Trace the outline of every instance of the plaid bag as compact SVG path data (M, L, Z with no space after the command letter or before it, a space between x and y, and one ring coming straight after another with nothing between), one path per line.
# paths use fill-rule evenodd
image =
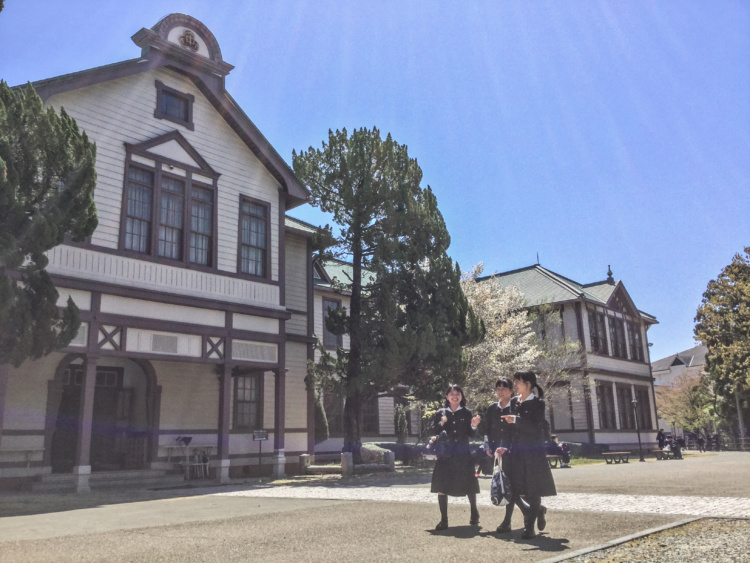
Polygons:
M496 454L495 455L495 459L494 470L490 489L491 501L494 506L504 506L510 503L512 494L510 481L506 475L502 470L502 457Z

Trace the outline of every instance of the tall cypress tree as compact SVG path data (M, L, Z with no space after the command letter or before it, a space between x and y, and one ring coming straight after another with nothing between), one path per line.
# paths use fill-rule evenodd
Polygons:
M0 363L11 363L18 366L27 358L38 358L69 343L77 332L80 325L78 310L70 298L65 309L57 308L58 293L45 269L48 263L45 252L60 244L68 237L75 241L81 241L95 230L97 222L93 193L96 184L95 161L96 148L79 129L75 121L62 110L58 114L51 108L46 110L31 85L19 90L10 89L4 81L0 81Z
M316 373L339 376L346 398L344 413L344 451L359 452L363 400L398 384L411 385L419 396L433 398L441 393L447 383L464 379L462 345L483 338L483 326L469 306L460 286L460 270L447 255L450 238L431 189L421 187L422 172L415 159L410 158L406 146L397 144L389 135L383 141L378 130L361 128L349 136L346 130L329 132L328 142L319 149L311 148L292 157L295 173L310 190L313 205L332 215L339 232L330 231L330 246L326 255L344 258L352 263L352 279L339 282L339 288L350 292L350 306L329 316L328 326L333 332L349 334L349 351L339 350L336 359L324 353Z

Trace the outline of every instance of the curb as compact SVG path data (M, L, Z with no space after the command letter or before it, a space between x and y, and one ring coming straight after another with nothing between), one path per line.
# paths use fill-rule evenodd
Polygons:
M590 553L617 546L632 540L641 538L653 534L674 528L680 527L695 521L705 518L704 516L691 518L644 531L639 532L610 541L599 545L581 549L564 555L542 560L538 563L555 563L564 561Z

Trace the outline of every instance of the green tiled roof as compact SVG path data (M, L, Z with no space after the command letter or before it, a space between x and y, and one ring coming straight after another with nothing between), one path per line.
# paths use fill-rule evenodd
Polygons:
M503 287L516 286L523 294L529 307L544 304L551 304L577 300L582 300L606 306L615 291L623 284L618 280L613 282L603 281L585 285L560 275L538 265L534 265L525 268L493 274ZM652 322L657 322L655 317L639 310L640 315L646 320ZM491 277L485 275L480 281Z
M311 235L317 232L318 227L287 215L285 218L285 227L294 229Z
M319 261L318 264L322 266L328 276L332 280L336 279L343 284L351 284L352 268L352 263L339 260L329 260L325 261ZM374 281L374 277L367 270L363 270L363 284L367 284ZM321 287L331 287L331 284L323 280L315 280L315 285Z

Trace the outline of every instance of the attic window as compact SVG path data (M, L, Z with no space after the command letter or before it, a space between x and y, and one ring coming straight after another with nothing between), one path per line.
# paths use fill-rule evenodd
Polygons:
M320 265L316 263L313 268L313 276L315 280L319 280L323 281L325 279Z
M153 115L159 119L165 119L184 126L190 130L194 130L193 117L193 109L194 95L183 93L176 90L165 85L160 81L155 81L156 91L157 89L156 109Z

